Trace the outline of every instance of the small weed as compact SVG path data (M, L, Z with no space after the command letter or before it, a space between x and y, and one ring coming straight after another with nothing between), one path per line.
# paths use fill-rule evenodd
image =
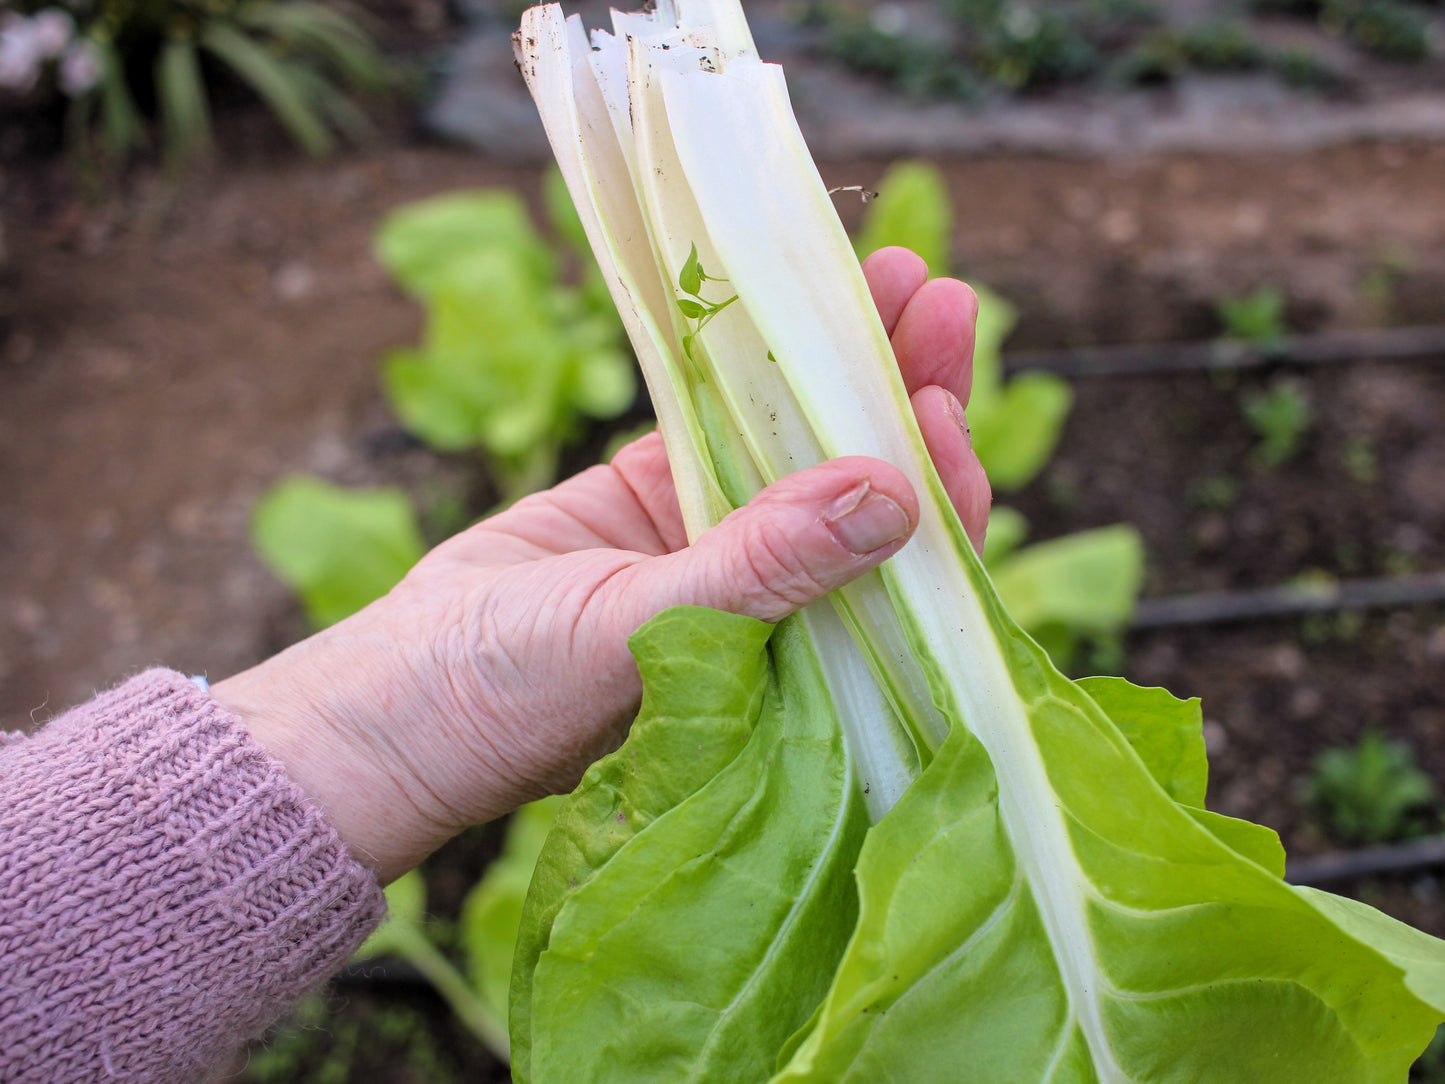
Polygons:
M1387 739L1377 732L1369 732L1355 746L1329 749L1318 757L1304 788L1304 797L1332 836L1347 844L1373 844L1399 840L1422 834L1431 826L1427 808L1435 797L1434 782L1418 767L1413 749L1403 741Z
M1341 457L1345 470L1352 480L1363 485L1374 485L1379 479L1379 469L1378 454L1368 439L1358 436L1351 436L1346 438L1341 447Z
M1285 297L1277 287L1265 286L1248 295L1241 297L1224 297L1217 300L1215 307L1224 335L1228 338L1242 341L1266 350L1274 347L1287 335L1284 317Z
M1296 455L1313 422L1313 411L1301 387L1295 381L1280 379L1267 392L1246 394L1241 401L1245 418L1260 440L1254 452L1255 460L1266 469L1280 466Z
M1192 506L1201 510L1218 511L1227 510L1237 502L1239 494L1239 483L1234 477L1224 474L1216 474L1191 481L1187 491L1187 499Z
M1361 296L1373 311L1376 320L1382 323L1389 323L1395 320L1398 288L1401 277L1413 268L1415 260L1409 249L1397 243L1391 243L1382 247L1362 276L1359 287Z

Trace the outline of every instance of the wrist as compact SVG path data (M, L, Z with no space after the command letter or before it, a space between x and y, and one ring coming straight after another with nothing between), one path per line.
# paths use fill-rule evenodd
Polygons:
M319 659L315 637L211 687L212 697L238 719L251 738L276 760L337 833L354 858L373 871L383 886L415 866L452 834L418 804L404 773L389 766L376 747L376 729L365 725L357 707L381 706L365 685L374 676L363 666ZM335 686L335 674L344 672L351 681L344 693Z

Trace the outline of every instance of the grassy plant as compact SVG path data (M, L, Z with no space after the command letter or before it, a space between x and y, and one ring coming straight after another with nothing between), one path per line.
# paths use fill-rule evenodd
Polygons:
M387 69L371 39L350 18L318 0L77 0L72 6L81 36L95 49L98 67L95 85L72 100L67 126L72 143L85 162L120 161L151 141L153 122L159 124L165 155L177 165L206 152L212 145L210 94L212 79L223 70L261 99L299 147L313 156L328 153L337 134L360 140L370 129L356 96L382 90L388 83Z
M1318 756L1303 792L1306 800L1332 836L1346 844L1374 844L1398 840L1421 834L1428 829L1431 819L1426 810L1437 794L1432 779L1418 767L1413 749L1403 741L1390 740L1372 731L1353 746L1331 749Z
M1245 418L1260 440L1254 452L1257 463L1266 468L1276 467L1295 457L1313 422L1313 410L1301 387L1294 381L1282 379L1275 382L1267 391L1247 394L1242 398L1242 407Z

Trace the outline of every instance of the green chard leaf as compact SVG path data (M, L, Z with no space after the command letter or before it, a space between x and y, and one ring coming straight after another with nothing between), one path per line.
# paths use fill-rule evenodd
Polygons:
M777 627L713 611L684 607L663 613L634 635L633 648L645 681L644 704L624 747L594 766L563 808L542 853L524 914L513 980L513 1073L518 1082L752 1080L766 1078L785 1039L808 1018L827 985L856 911L850 872L867 820L809 651L792 620Z
M1193 750L1197 704L1112 679L1091 679L1074 687L1055 674L1045 676L1031 710L1031 730L1067 819L1069 847L1043 875L1078 891L1081 923L1069 935L1045 913L1048 886L1029 874L1001 809L997 779L981 746L965 731L955 729L921 778L870 833L859 858L860 919L828 998L774 1083L891 1081L985 1084L1146 1081L1150 1084L1401 1081L1445 1000L1445 970L1435 941L1357 904L1283 884L1280 873L1233 852L1230 832L1201 831L1194 813L1157 784L1167 779L1180 797L1202 798L1201 748ZM1078 695L1087 688L1143 744L1132 748ZM1402 967L1410 994L1379 995L1384 986L1398 984ZM1087 988L1071 985L1068 956ZM967 892L940 890L964 878Z

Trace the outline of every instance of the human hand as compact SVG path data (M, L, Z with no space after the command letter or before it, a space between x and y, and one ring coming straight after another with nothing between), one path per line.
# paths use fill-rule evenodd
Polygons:
M351 850L386 884L464 827L494 818L529 800L572 787L592 761L621 742L642 690L626 639L648 618L673 605L696 603L774 622L876 566L904 545L917 522L917 498L900 471L878 460L849 456L781 478L688 547L661 439L655 434L628 445L613 459L493 516L437 547L384 599L212 690L320 807ZM927 282L924 262L904 249L884 249L867 259L864 271L890 337L929 451L970 537L980 546L991 499L988 483L968 440L961 412L970 387L976 299L966 285L946 278Z

